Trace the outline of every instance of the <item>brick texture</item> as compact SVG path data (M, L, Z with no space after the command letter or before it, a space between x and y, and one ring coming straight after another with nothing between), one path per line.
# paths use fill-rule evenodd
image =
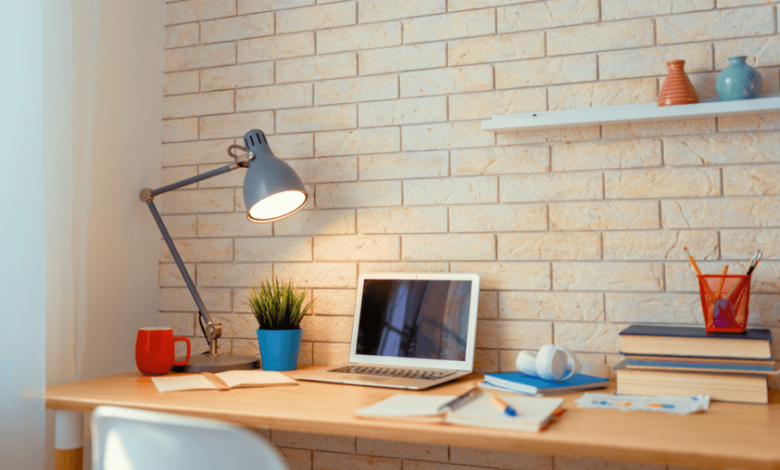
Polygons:
M763 74L765 91L780 91L780 40L776 2L768 0L192 0L167 3L165 11L163 140L162 177L167 184L231 162L224 150L252 128L263 128L275 153L296 169L313 196L307 208L292 217L267 225L251 225L243 215L242 169L160 197L160 209L206 303L224 325L226 347L242 354L258 354L247 297L248 288L266 276L293 279L317 301L305 322L300 364L333 364L347 358L358 274L372 272L477 272L482 278L476 371L511 371L518 351L551 342L567 344L583 358L613 365L618 357L617 333L628 323L702 324L696 280L681 250L686 245L706 272L720 272L726 263L737 273L757 248L765 255L754 277L750 324L776 328L780 323L777 280L780 273L780 113L498 134L482 131L479 121L497 114L654 102L666 74L666 60L682 59L701 97L715 96L714 81L731 56L742 55ZM270 439L281 447L292 468L531 469L608 468L613 462L273 431ZM165 246L160 242L160 324L170 325L202 347L195 308Z

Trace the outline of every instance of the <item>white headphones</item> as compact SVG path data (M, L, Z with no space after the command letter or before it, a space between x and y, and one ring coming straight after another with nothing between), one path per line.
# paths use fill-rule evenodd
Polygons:
M528 351L521 351L518 356L515 364L518 370L527 375L541 378L545 380L562 381L566 380L580 372L581 364L579 361L567 347L563 346L548 345L543 346L538 352Z

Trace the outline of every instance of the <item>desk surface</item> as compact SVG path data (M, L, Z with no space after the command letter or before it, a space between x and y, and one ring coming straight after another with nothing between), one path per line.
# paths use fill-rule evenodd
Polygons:
M87 412L101 405L112 405L214 418L247 426L338 435L563 455L572 455L722 468L780 469L780 392L771 391L769 406L725 403L712 403L708 413L684 416L656 413L609 410L578 409L574 401L582 392L562 395L567 411L561 419L545 432L538 434L511 432L459 426L359 419L353 416L355 411L398 393L459 394L474 386L481 376L471 375L452 383L423 392L403 392L391 389L305 382L295 386L235 389L227 392L201 391L158 393L150 379L137 373L119 375L50 387L46 391L46 408ZM295 371L286 374L294 378Z

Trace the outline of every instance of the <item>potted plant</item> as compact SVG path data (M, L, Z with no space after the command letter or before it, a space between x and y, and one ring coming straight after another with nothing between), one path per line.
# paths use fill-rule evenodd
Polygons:
M285 284L276 279L272 282L267 279L249 292L249 302L258 323L257 333L263 370L285 371L296 369L302 334L300 323L305 314L311 309L313 302L303 306L306 296L306 291L294 288L291 281Z

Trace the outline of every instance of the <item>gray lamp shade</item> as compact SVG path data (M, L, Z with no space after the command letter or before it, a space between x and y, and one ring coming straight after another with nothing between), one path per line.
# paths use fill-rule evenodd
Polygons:
M264 134L261 130L252 129L244 135L245 148L256 156L249 163L243 186L245 206L247 210L247 218L251 221L257 223L267 223L282 219L299 211L306 205L310 197L297 173L285 162L276 157L272 151Z

